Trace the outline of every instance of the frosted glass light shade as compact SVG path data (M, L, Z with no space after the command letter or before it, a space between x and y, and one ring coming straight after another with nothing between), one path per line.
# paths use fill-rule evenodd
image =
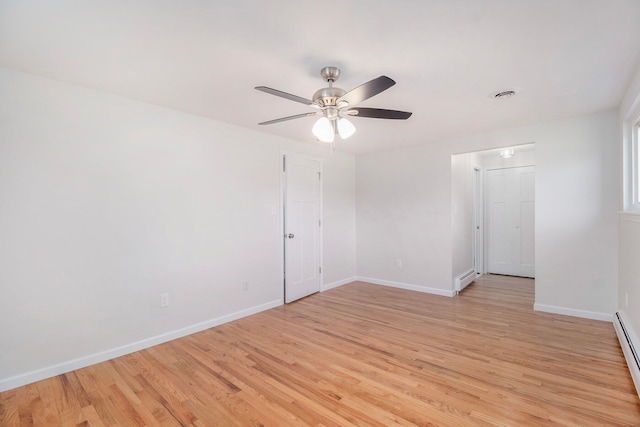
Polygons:
M513 156L514 155L514 151L513 148L508 148L500 151L500 157L505 158L509 158Z
M320 141L324 142L329 143L333 142L335 136L333 127L330 121L327 117L322 117L313 125L312 132Z
M349 138L351 136L355 133L356 129L354 125L351 122L344 118L340 118L337 123L339 135L343 139Z

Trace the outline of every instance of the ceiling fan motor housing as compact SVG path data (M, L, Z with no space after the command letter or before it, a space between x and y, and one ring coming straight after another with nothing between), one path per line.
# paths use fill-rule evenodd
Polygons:
M313 105L320 108L331 107L336 107L337 105L337 100L347 92L341 88L333 87L333 83L340 77L340 69L332 66L321 68L320 75L325 81L329 83L329 87L323 88L315 92L312 98ZM337 107L343 107L346 106L346 102L345 105L341 105Z
M331 106L336 106L337 99L341 97L346 93L343 89L335 87L328 87L317 90L314 94L312 98L314 105L321 108Z

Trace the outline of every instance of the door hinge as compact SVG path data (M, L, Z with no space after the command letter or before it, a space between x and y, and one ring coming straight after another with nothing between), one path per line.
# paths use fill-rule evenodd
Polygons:
M318 221L319 227L321 227L321 220Z
M319 181L321 178L321 172L318 172Z
M319 267L319 274L322 274L322 267Z
M283 167L282 171L285 172L286 170L285 166L286 164L286 158L287 157L283 156Z

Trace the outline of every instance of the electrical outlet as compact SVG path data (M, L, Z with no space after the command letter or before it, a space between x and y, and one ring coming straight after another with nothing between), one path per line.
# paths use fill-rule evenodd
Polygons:
M248 281L244 281L243 284L243 291L248 291L249 287L249 285Z
M160 295L160 307L167 307L169 304L169 294L167 293L165 293Z
M400 259L396 259L396 268L402 268L402 260Z

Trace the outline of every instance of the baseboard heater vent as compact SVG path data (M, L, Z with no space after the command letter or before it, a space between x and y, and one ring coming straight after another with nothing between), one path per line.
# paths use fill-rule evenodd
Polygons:
M469 271L455 278L455 289L457 295L466 287L474 281L476 277L476 272L473 270L469 270Z
M640 356L635 346L638 345L637 338L629 326L625 325L625 317L623 313L617 312L614 322L614 326L629 369L638 394L640 397Z

